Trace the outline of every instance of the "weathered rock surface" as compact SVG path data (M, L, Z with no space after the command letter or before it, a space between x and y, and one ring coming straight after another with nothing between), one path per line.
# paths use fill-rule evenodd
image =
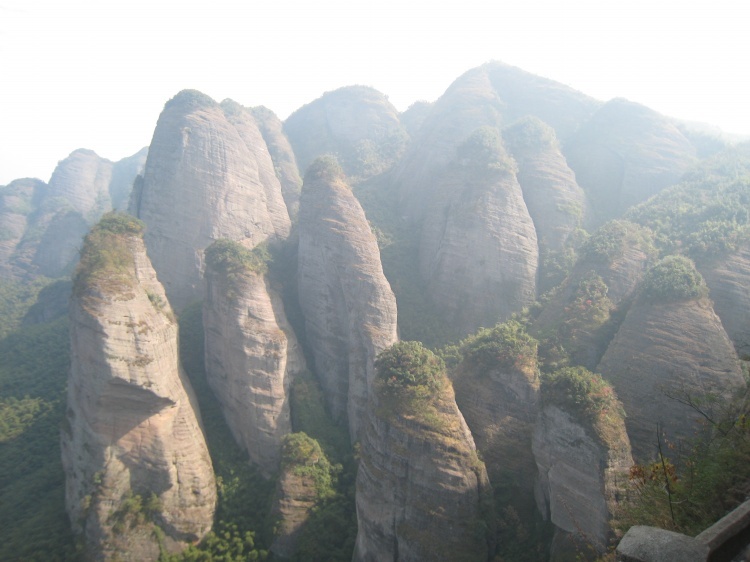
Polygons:
M251 266L243 264L212 263L210 256L216 244L207 250L208 264L206 272L207 291L203 306L203 317L205 336L205 362L207 379L222 406L222 412L237 442L247 451L251 460L267 477L279 470L282 437L292 431L289 407L289 389L294 376L305 369L305 361L295 335L285 316L283 304L278 293L272 289L262 270L255 272Z
M166 103L155 129L142 181L131 197L130 212L147 224L145 239L149 254L173 306L177 309L203 297L203 251L212 241L222 238L238 241L250 249L264 240L287 237L290 227L290 221L272 159L251 113L232 101L220 105L200 92L185 90Z
M336 422L347 420L352 441L358 440L361 435L360 429L365 419L368 397L374 374L373 362L378 354L397 340L397 311L395 298L382 270L378 245L360 205L345 182L340 168L332 158L321 158L308 169L302 190L299 218L299 251L298 278L299 300L305 319L307 340L312 352L315 371L322 385L331 414Z
M446 320L462 335L474 332L479 326L491 326L532 303L536 296L536 278L538 255L536 232L517 181L513 162L504 151L496 130L481 127L462 145L445 176L437 185L427 209L421 234L419 266L429 294L436 306L444 311Z
M98 156L95 152L85 149L78 149L70 154L67 158L59 162L52 175L49 182L50 190L56 196L64 198L74 210L91 223L95 223L102 214L112 208L109 186L112 179L113 163Z
M626 425L636 460L642 462L650 460L656 453L656 433L658 425L672 443L695 436L700 430L699 422L703 418L698 412L670 396L700 400L710 395L717 400L714 405L719 407L745 385L735 350L709 300L703 298L671 302L650 302L640 299L630 308L614 339L610 344L598 368L604 377L611 381L627 413Z
M294 219L297 215L299 204L299 199L302 183L295 155L290 143L283 130L283 123L271 110L262 106L250 109L254 117L272 158L281 187L284 200L290 216Z
M383 94L372 88L364 86L349 86L330 92L297 110L284 122L284 129L293 147L300 169L304 172L316 158L325 154L330 154L336 157L347 175L356 178L370 177L391 167L404 151L409 136L399 121L399 113Z
M432 186L441 178L455 154L456 147L473 131L482 126L500 127L508 125L527 115L535 116L551 126L559 138L565 139L598 108L600 103L562 84L524 72L520 69L498 62L491 62L467 72L457 79L433 106L429 116L425 118L414 141L395 171L394 180L400 191L404 216L415 221L421 220L425 212L424 204L431 199Z
M575 172L578 184L585 190L590 199L592 209L591 224L598 225L609 219L618 217L629 207L644 200L678 181L694 161L695 148L669 120L652 110L638 104L621 99L615 99L602 106L592 118L565 144L564 151L569 165Z
M112 168L111 180L108 189L111 202L111 209L118 211L127 211L130 195L132 191L135 178L139 175L143 173L148 153L148 147L144 147L143 149L131 156L115 162Z
M446 383L433 403L435 409L432 423L424 421L416 412L405 411L387 412L374 405L362 441L356 495L358 530L354 556L354 561L418 561L429 560L480 561L488 559L486 509L491 510L490 488L484 466L478 459L472 437L456 404L450 384Z
M555 525L556 529L550 560L570 559L564 556L576 551L575 544L579 545L577 554L589 560L595 560L606 551L613 536L610 522L616 511L619 498L627 485L628 472L633 462L623 419L617 412L609 411L606 423L594 422L572 414L556 404L546 404L540 412L533 438L533 452L538 466L539 478L536 496L540 512Z
M214 476L191 388L178 362L177 326L163 290L150 263L136 223L108 222L107 216L87 238L70 308L71 368L68 386L68 406L61 437L63 464L66 474L66 505L74 530L84 536L89 560L156 560L161 550L152 528L157 524L164 532L163 546L172 553L202 538L211 528L216 501Z
M24 271L15 262L23 262L29 260L15 254L31 219L32 212L48 187L44 182L34 179L18 179L0 188L0 276L6 279L23 276Z
M721 319L723 327L732 341L739 356L745 360L750 359L750 246L745 244L733 252L718 256L704 264L697 264L709 288L715 311Z

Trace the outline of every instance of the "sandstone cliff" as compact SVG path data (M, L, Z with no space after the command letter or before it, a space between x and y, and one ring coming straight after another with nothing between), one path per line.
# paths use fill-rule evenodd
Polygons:
M276 174L280 183L284 200L290 216L295 219L298 211L299 199L302 183L295 155L290 143L283 130L283 123L271 110L262 106L250 109L254 117L274 163Z
M316 158L325 154L335 155L347 175L359 179L369 177L384 171L392 166L404 151L409 136L399 121L399 113L383 94L372 88L363 86L348 86L325 94L320 98L295 111L284 123L284 129L293 147L300 169L304 172Z
M745 386L736 352L710 302L705 296L705 284L690 262L682 258L667 258L652 268L643 283L641 294L628 313L601 361L598 371L611 381L627 412L627 427L636 461L646 462L655 455L657 424L672 443L690 438L700 432L701 414L683 403L689 400L695 401L715 416L731 396ZM670 282L680 279L676 287Z
M536 278L538 253L536 233L515 174L515 164L505 153L496 129L480 128L463 143L445 176L436 186L428 204L420 239L419 260L420 272L435 306L444 311L446 320L462 335L474 332L479 326L491 326L533 302L536 296Z
M287 237L290 227L290 221L272 159L251 113L232 101L220 105L197 91L182 91L166 104L155 129L142 181L131 197L130 212L145 222L147 227L145 241L151 258L173 306L178 310L192 301L202 298L203 251L212 241L222 238L237 241L250 248L268 239Z
M553 129L537 118L527 117L503 131L503 137L518 165L517 178L523 192L523 197L534 224L538 239L540 256L540 293L546 292L562 280L556 270L573 250L575 238L571 238L582 225L586 210L586 199L583 191L576 182L575 175L569 167L561 151Z
M109 187L112 177L113 163L100 157L93 150L79 149L70 154L67 158L59 162L49 181L50 191L66 200L74 210L91 223L95 223L104 212L111 210L112 206Z
M549 560L568 560L572 554L587 560L594 560L606 552L613 537L611 522L618 509L618 503L627 486L629 470L633 463L621 405L612 394L611 387L599 377L580 369L558 371L557 377L543 384L543 405L533 434L533 451L538 467L539 478L536 492L537 504L543 516L554 524L556 529ZM590 398L580 396L581 389L587 386L567 383L573 377L582 377L591 381L588 386ZM564 403L575 395L576 402Z
M618 217L629 207L648 198L670 185L676 183L694 161L695 148L668 119L648 108L622 99L615 99L602 106L597 112L565 145L564 152L570 166L575 172L578 183L588 194L592 208L592 224L600 224L609 219Z
M34 179L18 179L0 188L0 277L7 279L22 276L24 271L16 262L23 262L29 260L15 253L20 244L31 218L30 216L39 200L48 187L44 182Z
M251 461L268 477L278 470L282 437L291 432L289 404L289 390L293 377L305 368L304 357L285 315L282 301L265 276L263 256L255 255L237 243L221 239L206 249L206 296L203 306L203 319L205 335L205 362L207 379L222 406L224 416L237 442L247 451Z
M298 279L299 301L304 315L307 340L312 352L314 368L324 390L331 414L338 423L347 420L352 442L360 438L370 387L374 376L373 363L377 354L397 340L397 318L395 297L383 273L377 243L361 207L346 183L342 171L333 158L320 158L309 168L304 181L300 202L299 223Z
M596 110L600 103L561 84L525 72L520 69L498 62L492 62L471 70L459 77L433 105L403 159L396 168L394 180L399 190L405 216L418 222L424 215L424 202L430 200L432 187L443 174L454 156L456 147L473 131L482 126L500 127L509 125L521 118L529 115L537 117L552 127L559 138L565 139Z
M63 463L66 474L66 505L74 530L83 535L89 560L156 560L162 546L172 553L202 538L211 528L216 500L214 476L191 390L178 362L177 326L163 290L148 259L141 236L142 226L131 218L120 215L108 215L88 234L77 273L70 312L71 368L68 386L68 406L61 436Z
M427 368L437 359L418 345L420 356L414 361L397 357L394 370L379 367L377 388L361 443L361 456L356 488L358 531L354 556L355 561L418 561L429 560L476 561L487 560L490 547L488 543L488 514L492 511L489 484L484 466L478 458L472 437L456 405L452 389L443 372L437 370L429 385L399 387L395 380L399 372ZM414 345L413 341L395 345L387 352Z

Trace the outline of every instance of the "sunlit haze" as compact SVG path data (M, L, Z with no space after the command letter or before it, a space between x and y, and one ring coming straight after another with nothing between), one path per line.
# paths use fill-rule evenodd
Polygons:
M231 98L247 106L266 105L282 118L328 91L350 84L369 84L387 95L401 111L418 99L435 100L459 74L490 60L498 60L564 83L600 100L623 96L674 117L713 124L730 133L750 134L750 80L744 59L750 51L750 9L738 0L685 1L667 0L553 0L449 1L276 0L246 1L83 0L0 0L0 69L2 73L0 157L0 186L27 175L47 181L56 163L77 148L89 148L114 161L147 146L164 102L184 88L198 89L218 100Z

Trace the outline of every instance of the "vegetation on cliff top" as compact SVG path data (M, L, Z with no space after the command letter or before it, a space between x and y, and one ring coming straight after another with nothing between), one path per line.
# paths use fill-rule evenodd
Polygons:
M659 303L695 299L707 296L708 289L702 276L696 269L692 261L684 256L667 256L647 271L641 286L641 296L650 302Z
M472 335L463 340L458 347L458 351L463 360L467 365L484 373L496 370L516 370L532 374L536 369L537 350L538 344L537 340L528 334L524 326L518 320L512 319L491 328L482 328Z
M235 280L245 272L252 272L264 275L268 270L268 264L271 258L267 245L262 243L251 250L237 242L226 239L219 239L212 243L205 251L206 264L211 270L223 274L230 280Z

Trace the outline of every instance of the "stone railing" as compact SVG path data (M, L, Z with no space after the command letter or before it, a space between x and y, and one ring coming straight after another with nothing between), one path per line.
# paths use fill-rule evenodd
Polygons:
M724 562L748 560L746 551L750 541L750 500L748 500L710 527L695 537L691 537L659 528L640 526L632 527L621 540L616 550L618 562Z

